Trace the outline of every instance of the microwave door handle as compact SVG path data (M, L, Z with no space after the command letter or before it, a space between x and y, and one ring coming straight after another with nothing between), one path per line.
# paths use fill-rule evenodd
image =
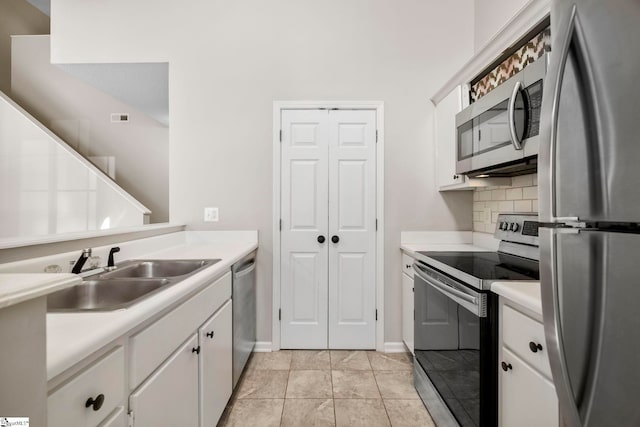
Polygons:
M513 146L514 146L515 150L522 150L522 140L518 136L516 131L515 122L515 104L519 93L522 88L522 84L519 80L515 84L509 103L508 108L508 113L509 129Z

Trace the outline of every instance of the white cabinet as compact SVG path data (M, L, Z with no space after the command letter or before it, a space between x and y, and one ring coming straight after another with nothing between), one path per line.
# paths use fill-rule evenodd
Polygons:
M62 386L51 393L47 400L48 411L47 415L49 427L91 427L96 426L106 418L117 406L122 404L125 395L124 370L125 360L123 347L119 346L101 358Z
M462 86L458 86L436 105L435 114L435 139L437 152L436 157L437 178L438 186L441 188L457 184L463 184L466 180L466 176L455 173L456 161L456 136L455 115L462 110Z
M405 253L402 253L402 260L403 271L402 276L402 338L405 345L413 355L414 353L414 300L413 277L413 258Z
M526 427L542 426L551 427L559 425L558 401L552 381L544 338L544 329L539 317L507 302L501 296L500 303L500 324L501 334L500 338L499 383L499 414L501 427L519 426Z
M402 334L403 342L412 354L414 354L414 338L413 334L414 330L414 304L413 279L406 274L402 273Z
M130 396L129 403L133 416L135 426L167 426L198 427L198 362L199 358L198 337L194 334L166 361Z
M200 360L200 427L206 427L215 426L221 416L232 393L232 306L230 300L204 324L198 331L199 341L201 349Z
M112 344L113 348L93 360L80 362L76 371L51 381L47 403L48 427L123 427L129 425L138 427L157 426L215 426L219 419L232 393L232 324L231 273L229 272L168 312L121 337Z
M128 427L127 414L124 407L121 406L116 408L112 414L102 423L98 427Z

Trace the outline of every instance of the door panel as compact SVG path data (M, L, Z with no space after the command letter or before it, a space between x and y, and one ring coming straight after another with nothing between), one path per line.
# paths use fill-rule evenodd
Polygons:
M375 348L375 248L376 180L376 110L288 110L282 112L282 132L281 161L282 168L281 299L282 314L281 327L281 348ZM318 242L318 236L324 236L324 242ZM330 239L334 236L340 240L335 243Z
M459 340L458 305L452 300L428 284L417 276L414 276L414 308L415 312L414 329L415 340L414 344L416 350L457 350L459 346Z
M327 344L328 228L328 126L327 111L313 110L284 110L282 114L282 132L281 155L282 175L281 179L282 203L281 260L281 307L282 311L281 328L281 348L326 348ZM317 239L321 235L325 237L325 243L319 243Z
M628 222L639 222L637 207L640 202L640 194L637 190L637 166L640 161L640 145L629 142L637 139L640 104L640 87L636 84L640 60L639 55L630 55L620 46L632 46L640 37L640 3L627 0L614 0L603 2L592 0L555 0L553 4L552 31L554 52L551 56L548 83L555 83L557 75L561 77L558 89L547 83L544 93L543 126L540 163L541 185L550 175L550 163L552 152L550 142L555 134L557 186L556 212L543 212L542 220L548 220L553 215L560 217L577 217L582 220ZM566 58L561 55L574 4L576 8L573 30L569 33ZM557 129L550 119L553 111L557 111ZM560 95L557 107L553 104L554 95Z
M541 272L545 320L545 330L554 380L559 386L559 398L563 404L562 393L568 382L569 400L563 403L577 409L582 426L619 425L640 425L640 406L630 405L627 396L640 388L640 373L635 367L640 349L640 340L636 339L640 324L640 319L637 315L637 303L640 299L640 289L637 285L637 255L640 251L640 235L591 231L574 232L545 230L540 253L546 256L550 253L553 269L545 268ZM557 299L560 329L554 331L549 301L553 296L553 282L558 292ZM559 362L562 356L566 362L566 371ZM562 412L569 412L570 408L565 407Z
M339 237L338 243L329 242L329 348L375 349L375 276L376 166L376 110L332 110L329 115L329 225L330 235Z

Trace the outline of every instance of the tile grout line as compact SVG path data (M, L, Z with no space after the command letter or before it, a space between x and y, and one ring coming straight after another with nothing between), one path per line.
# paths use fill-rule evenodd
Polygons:
M284 393L283 400L283 405L281 413L280 426L282 427L284 419L284 411L286 402L286 398L288 387L288 383L290 378L291 372L291 368L293 356L293 353L291 353L291 359L289 362L289 369L287 372L287 380L286 380Z
M333 368L331 352L329 349L329 364L331 380L332 401L332 403L334 411L334 425L337 427L337 422L336 405L334 392L333 385Z
M382 395L382 393L375 374L376 371L375 371L372 366L372 371L376 385L377 388L380 395L380 399L383 405L384 410L386 415L389 422L389 426L393 427L392 426L391 420L386 406L385 401ZM367 354L368 361L371 364L369 359Z

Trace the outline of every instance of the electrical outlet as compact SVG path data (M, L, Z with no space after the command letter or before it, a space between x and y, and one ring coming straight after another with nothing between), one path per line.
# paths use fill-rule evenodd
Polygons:
M216 207L205 207L204 210L204 221L207 222L217 222L219 219L219 209Z

